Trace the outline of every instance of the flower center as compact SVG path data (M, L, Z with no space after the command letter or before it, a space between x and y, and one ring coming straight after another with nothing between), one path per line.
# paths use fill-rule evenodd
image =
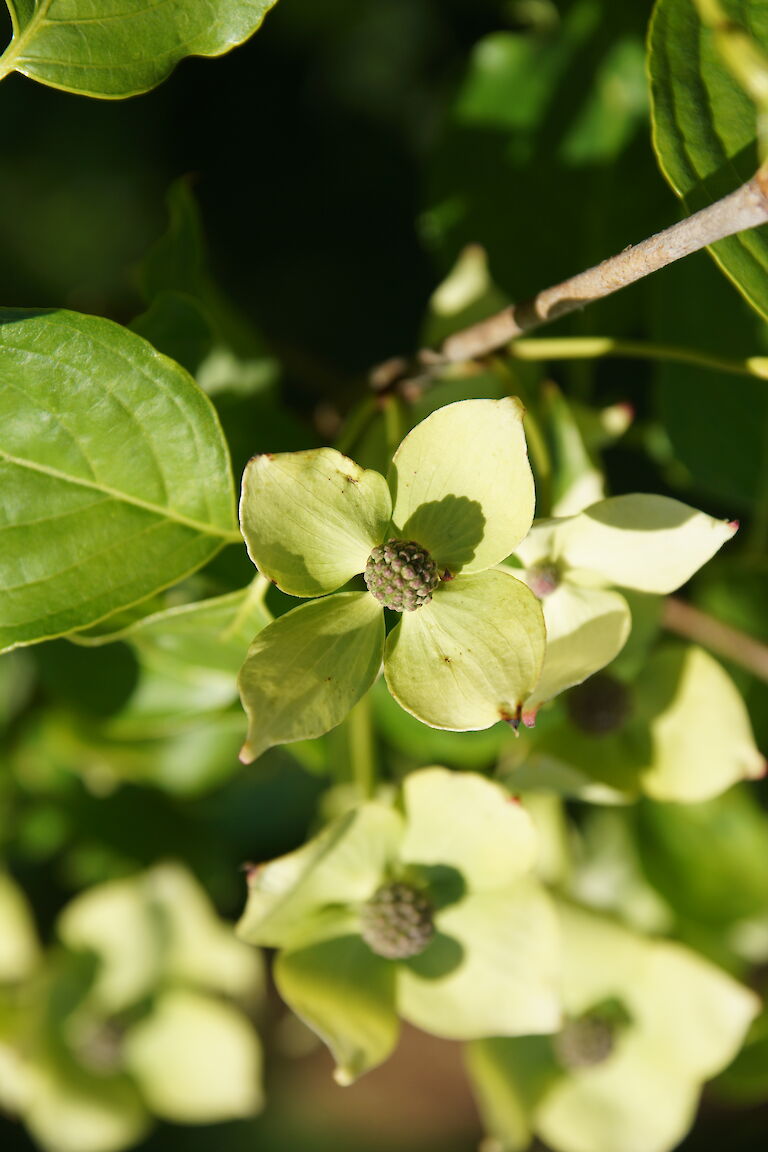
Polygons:
M599 673L572 689L566 696L567 709L571 720L577 728L590 735L602 735L619 729L628 718L631 710L631 697L627 685L605 673Z
M416 542L391 539L373 550L367 562L364 574L366 585L373 596L386 607L396 611L413 611L430 601L434 590L441 581L437 566L428 551Z
M554 562L548 561L529 568L527 572L527 582L534 595L541 599L553 593L561 584L562 572L560 566Z
M432 916L432 907L428 899L419 891L407 884L400 882L393 882L379 888L363 907L361 914L361 933L364 940L375 954L390 959L405 959L422 953L431 941L435 931Z
M609 1058L615 1048L616 1030L615 1024L607 1015L597 1011L590 1011L581 1016L569 1020L558 1034L554 1036L552 1042L556 1058L563 1068L570 1070L592 1067L603 1063Z

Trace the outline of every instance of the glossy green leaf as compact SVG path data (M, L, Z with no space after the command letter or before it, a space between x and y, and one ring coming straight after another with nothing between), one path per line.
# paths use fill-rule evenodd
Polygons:
M340 593L304 604L276 620L257 636L250 648L239 679L242 700L249 719L248 735L240 755L248 763L272 745L317 737L338 725L372 684L381 666L384 636L383 610L370 593Z
M301 452L257 455L249 462L243 478L240 513L242 531L253 563L285 592L297 596L315 596L335 591L354 575L362 572L372 549L383 541L392 508L386 481L377 471L365 470L334 449L325 448Z
M500 720L519 720L520 709L537 682L544 654L544 628L540 604L523 583L507 573L495 571L460 577L440 586L428 604L406 615L387 638L385 673L389 690L402 707L430 726L458 731L488 728Z
M314 922L324 909L363 902L373 894L397 857L403 830L403 820L396 811L370 802L346 814L301 848L276 860L252 869L248 879L248 901L237 930L240 936L251 943L269 946L284 946L320 931Z
M260 1047L253 1027L244 1014L227 1004L189 990L175 989L163 992L155 1002L151 1012L128 1031L125 1043L125 1061L151 1111L159 1117L176 1123L197 1124L213 1123L253 1115L262 1107Z
M440 408L414 428L402 442L393 459L390 480L394 502L393 520L398 537L416 540L428 549L441 569L466 573L480 572L502 561L526 534L533 520L534 490L523 429L523 407L516 398L498 400L468 400Z
M0 563L1 648L30 643L83 628L176 582L208 561L225 543L236 541L228 453L211 403L182 369L153 351L145 341L109 321L67 312L29 313L6 311L0 315L0 360L4 377L0 398L0 478L7 493L0 529L5 533Z
M403 786L406 828L400 848L401 860L424 864L439 864L456 868L469 891L480 891L506 887L518 876L532 869L536 853L536 837L533 825L526 811L496 784L474 773L452 773L442 768L430 768L408 775Z
M714 800L690 805L648 803L638 806L635 815L638 826L637 845L643 868L652 884L682 917L691 921L714 925L722 935L731 922L761 915L768 906L768 854L763 850L768 838L768 817L750 787L734 787Z
M720 56L712 32L704 27L692 0L658 0L650 31L649 54L655 146L662 171L689 211L695 211L727 193L752 176L758 167L756 144L756 109ZM719 265L758 313L768 317L768 236L762 228L746 231L721 241L709 249ZM764 49L768 44L768 14L759 0L723 0L724 11L751 34Z
M126 706L107 726L110 737L117 739L147 737L180 729L189 717L224 708L237 698L236 678L245 653L253 639L273 619L263 603L264 582L236 592L155 613L124 629L116 636L130 644L138 657L140 669L139 681Z
M561 1006L558 985L560 952L559 929L548 897L534 882L522 880L503 890L475 893L441 910L436 917L437 937L424 955L401 965L398 970L398 1006L403 1017L429 1033L456 1039L468 1039L494 1035L518 1035L553 1032L560 1026ZM445 971L440 965L445 956Z
M359 1076L382 1062L392 1053L399 1034L399 1024L395 1006L395 989L396 965L374 954L358 935L344 935L310 944L299 950L282 952L275 961L274 975L278 990L295 1013L317 1032L330 1049L337 1063L335 1077L340 1084L349 1085Z
M13 41L0 60L0 78L14 70L50 86L87 95L110 98L126 97L148 90L166 78L176 64L187 55L218 56L246 40L256 31L276 0L163 0L149 4L142 0L7 0L14 31Z
M525 710L531 710L568 688L581 682L610 663L622 649L631 629L630 611L624 597L610 590L580 586L564 580L555 591L544 598L542 604L547 635L547 641L541 677L533 693L526 702Z

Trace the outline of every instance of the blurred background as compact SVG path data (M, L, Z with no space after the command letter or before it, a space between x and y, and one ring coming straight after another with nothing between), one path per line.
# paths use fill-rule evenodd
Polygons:
M365 394L367 369L387 357L416 349L429 297L468 243L483 245L500 292L518 301L678 219L679 206L657 169L650 142L643 46L651 0L281 0L251 42L218 60L186 60L156 92L118 103L64 94L12 75L0 87L3 150L0 183L0 298L11 307L63 306L131 323L148 307L152 250L169 227L168 190L183 177L198 203L211 275L240 312L256 380L231 379L211 392L231 443L236 477L253 452L304 447L331 439L343 415ZM80 889L171 858L184 861L226 918L239 916L244 894L243 861L268 859L304 842L338 758L334 739L294 752L275 750L246 769L235 760L244 725L236 702L206 723L207 736L150 725L125 712L143 669L126 643L86 649L61 640L0 657L0 841L5 862L34 905L39 934L48 942L57 914ZM267 1049L267 1108L257 1119L197 1128L162 1125L140 1146L148 1152L265 1149L470 1152L482 1137L456 1046L407 1031L397 1057L347 1090L333 1085L330 1059L269 992L255 1014ZM754 557L765 543L768 395L763 382L642 361L554 362L546 371L572 400L591 405L630 404L634 426L604 457L610 489L672 493L718 517L740 518ZM736 357L768 352L765 327L703 253L554 326L553 334L595 334L687 344ZM696 587L699 604L768 643L764 558L724 573L716 560ZM758 1149L768 1121L759 1099L768 1071L757 1067L758 1093L741 1093L737 1111L722 1111L717 1093L708 1097L685 1152ZM252 575L241 549L227 549L198 580L206 595L241 588ZM499 742L455 738L443 758L489 770L499 756ZM766 687L730 667L746 697L759 746L768 746ZM0 1118L0 1146L10 1152L36 1147L20 1126ZM408 745L411 761L430 762L435 746ZM711 953L718 928L710 923L694 937ZM0 31L7 41L10 20L1 12Z

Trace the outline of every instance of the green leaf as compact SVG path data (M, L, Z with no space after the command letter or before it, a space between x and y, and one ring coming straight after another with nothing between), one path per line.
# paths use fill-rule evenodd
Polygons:
M239 935L250 943L279 947L316 935L317 927L313 920L326 908L358 904L368 899L380 885L396 857L403 830L402 818L392 809L371 802L346 814L301 848L268 864L253 868L248 877L248 903L237 929Z
M247 763L271 746L320 736L340 723L372 684L380 669L385 628L382 608L369 593L346 592L313 601L288 612L262 631L251 645L239 679L242 700L249 719L248 735L240 756Z
M652 884L683 918L695 922L715 925L721 935L732 921L762 915L768 906L768 854L763 850L768 838L768 819L757 798L747 787L735 787L711 801L690 805L647 803L639 805L635 811L638 828L637 844L643 868Z
M436 917L437 936L424 956L401 964L398 970L398 1005L402 1016L425 1031L448 1038L469 1039L495 1035L521 1035L555 1031L560 1025L561 1009L558 985L560 950L556 917L546 893L534 882L513 880L508 891L478 892L441 910ZM443 954L449 956L456 952L456 962L445 971L440 970L441 953L436 949L444 941Z
M135 1079L149 1108L159 1117L176 1123L205 1124L249 1116L259 1111L262 1105L260 1047L254 1030L244 1014L227 1004L189 990L173 989L161 993L151 1012L128 1031L124 1047L126 1066Z
M154 4L141 0L7 0L14 31L13 41L0 60L0 78L14 70L53 87L96 97L117 98L145 92L166 78L180 60L189 55L218 56L246 40L256 31L277 0L162 0Z
M292 453L262 454L251 459L243 477L240 513L242 531L253 563L286 593L297 596L313 596L335 591L356 574L363 572L372 549L383 541L392 508L386 481L378 472L363 469L334 449L324 448Z
M32 313L0 312L0 354L4 385L0 394L0 480L13 498L6 501L2 526L5 536L0 562L0 648L32 643L87 626L170 585L206 563L225 543L236 541L228 454L213 407L187 374L137 336L106 320L64 312Z
M267 584L258 578L250 587L227 595L176 607L148 616L120 632L119 637L132 645L140 663L139 682L126 706L103 729L112 739L148 737L180 729L188 718L226 707L237 699L236 679L244 654L253 639L273 619L262 601Z
M719 53L712 31L704 27L692 0L658 0L650 30L649 52L655 148L663 173L690 213L711 203L751 177L758 167L755 106L734 78ZM714 244L710 250L717 263L761 316L768 317L768 233L764 228L745 231ZM733 20L750 31L759 45L768 45L768 13L759 0L724 0L723 9Z
M537 848L535 830L528 814L497 785L474 773L451 773L442 768L430 768L408 775L403 786L407 828L400 848L401 860L456 867L469 891L478 891L506 887L518 876L532 870Z
M582 587L564 580L542 603L547 635L546 651L540 679L532 696L526 701L525 710L531 710L593 674L611 662L623 648L631 629L630 611L624 597L615 592L598 588Z
M278 990L288 1004L328 1045L337 1063L335 1077L340 1084L348 1085L363 1073L384 1061L394 1049L399 1033L399 1024L395 1008L395 988L396 964L374 954L359 936L340 936L293 951L281 953L275 962L274 975Z
M465 576L439 586L430 603L405 616L387 638L385 673L389 690L404 709L431 726L457 731L487 728L500 720L517 720L522 706L537 682L544 654L544 627L540 604L526 586L508 573L494 571Z
M523 429L523 407L516 398L498 400L468 400L440 408L414 428L402 442L393 459L390 480L394 501L393 520L398 537L416 540L429 550L439 567L453 572L477 573L502 561L527 533L533 520L534 490Z

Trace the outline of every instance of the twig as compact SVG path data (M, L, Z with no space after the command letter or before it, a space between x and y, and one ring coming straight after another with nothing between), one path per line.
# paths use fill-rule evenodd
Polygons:
M675 597L667 597L664 606L662 623L668 630L695 642L745 669L763 681L768 683L768 647L747 634L720 621L686 602Z
M689 254L728 236L768 222L768 177L759 171L752 179L730 194L678 223L590 269L540 293L530 301L505 308L500 312L449 337L442 346L441 357L444 362L461 362L484 356L504 346L521 334L546 324L593 301L609 295Z

